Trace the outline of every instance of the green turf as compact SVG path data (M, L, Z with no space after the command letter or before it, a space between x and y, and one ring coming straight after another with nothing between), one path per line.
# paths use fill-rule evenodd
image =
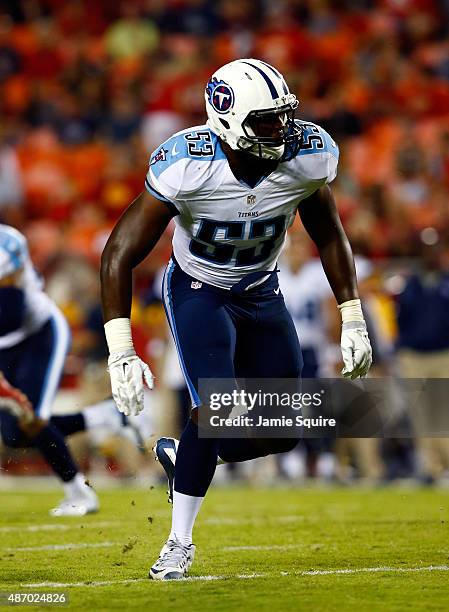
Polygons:
M202 510L196 529L197 558L191 572L191 576L216 576L220 579L161 583L145 580L148 568L155 559L169 530L170 514L164 491L157 488L150 491L128 489L101 491L102 509L99 514L82 519L50 519L47 509L59 499L58 492L1 492L0 559L0 591L56 591L55 587L29 588L22 585L46 582L86 584L63 589L69 592L70 604L65 609L104 610L121 609L160 610L269 610L358 611L449 610L449 571L387 571L304 576L305 571L355 568L425 568L429 566L449 566L449 492L440 490L275 489L245 488L212 489ZM20 551L16 548L79 543L114 543L102 548ZM68 529L30 531L30 525L69 525ZM88 585L100 581L120 581L111 585Z

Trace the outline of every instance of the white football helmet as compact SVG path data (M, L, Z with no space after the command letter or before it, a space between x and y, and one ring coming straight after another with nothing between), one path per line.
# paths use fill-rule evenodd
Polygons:
M234 150L244 150L261 158L279 160L299 149L302 131L294 121L294 112L298 105L297 97L290 92L284 78L275 68L260 60L254 59L239 59L224 65L213 74L206 87L205 96L209 128Z
M25 236L13 227L5 224L0 224L0 280L15 273L23 267L25 263L28 254L28 250Z

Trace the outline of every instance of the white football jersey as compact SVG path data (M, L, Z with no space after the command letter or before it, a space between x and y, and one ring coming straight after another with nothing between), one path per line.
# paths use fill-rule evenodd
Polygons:
M332 291L319 258L313 258L308 261L296 272L292 272L286 262L281 262L279 277L279 282L286 306L292 316L298 336L302 348L316 350L321 364L321 356L329 341L327 334L324 307L324 301L332 297ZM356 272L359 281L366 279L372 273L372 266L368 260L360 256L355 256L354 260Z
M319 259L311 259L303 265L298 272L292 272L287 265L280 265L279 283L287 307L293 319L302 349L312 349L319 352L326 346L327 340L326 326L323 317L323 301L331 296L332 292Z
M53 302L43 291L43 284L35 271L29 256L26 239L19 231L8 225L0 224L0 280L22 269L22 273L18 282L15 286L23 290L25 303L25 312L21 327L0 337L0 349L9 348L18 344L41 327L50 317L56 308Z
M276 169L252 188L233 175L218 138L207 125L193 127L175 134L152 154L145 183L147 190L157 198L165 202L176 213L173 246L174 256L183 271L198 280L228 290L250 272L274 270L288 228L293 222L299 202L335 178L338 159L338 147L326 131L313 123L299 122L305 131L301 149L293 159L280 163Z

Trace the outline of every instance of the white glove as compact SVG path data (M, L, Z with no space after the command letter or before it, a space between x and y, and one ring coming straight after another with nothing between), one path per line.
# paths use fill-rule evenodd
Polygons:
M148 365L138 357L132 348L123 352L115 352L110 354L108 361L108 370L110 375L112 392L113 398L117 406L118 410L127 416L139 414L143 410L144 404L144 381L150 389L154 388L154 377Z
M372 363L372 350L366 327L365 321L349 321L342 324L341 343L341 349L344 365L342 372L343 377L354 379L360 377L365 377Z

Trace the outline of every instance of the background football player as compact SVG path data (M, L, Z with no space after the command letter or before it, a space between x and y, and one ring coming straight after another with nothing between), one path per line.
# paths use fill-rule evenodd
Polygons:
M314 124L293 120L298 103L282 76L274 67L255 59L240 59L223 66L210 78L205 92L208 123L177 133L152 154L143 193L128 207L112 232L102 256L102 297L112 390L119 409L128 414L142 410L144 380L152 387L152 373L134 352L130 323L132 271L151 251L174 216L176 227L173 240L173 253L163 281L165 307L192 402L192 413L177 445L172 439L161 439L155 449L173 487L172 531L149 575L155 579L182 579L193 561L195 547L192 543L192 527L215 471L218 456L223 461L242 461L293 449L297 439L213 439L199 435L198 416L202 403L198 386L198 379L271 378L299 378L303 361L295 328L277 283L276 264L287 231L297 212L316 246L342 316L341 344L345 377L365 376L371 364L371 349L360 304L352 255L328 185L335 177L338 158L338 146L324 130Z
M34 447L38 449L63 485L66 498L50 513L54 516L78 516L97 511L99 506L97 497L76 464L63 437L79 431L88 430L95 434L106 431L111 434L119 434L124 427L123 416L118 413L113 403L104 402L73 414L57 416L51 414L52 406L62 373L70 339L68 324L60 311L43 290L41 281L35 271L29 256L25 237L13 227L0 224L0 373L0 430L3 443L10 447Z
M339 340L340 324L338 312L335 312L335 302L320 261L315 255L312 244L303 231L291 231L286 242L286 247L279 262L279 282L287 308L291 315L300 341L303 360L302 379L322 377L331 379L341 368L341 354L335 343ZM342 440L324 439L312 437L304 437L294 452L278 456L282 475L293 479L304 469L298 459L298 451L304 450L306 459L305 472L308 477L321 476L329 479L339 474L343 467L338 464L339 456L335 457L331 450L340 446ZM372 266L366 258L357 254L354 259L359 286L371 274ZM357 444L357 450L375 445L375 440L351 438L346 444ZM367 456L370 461L363 462L370 474L379 463L378 457L367 451L363 456ZM366 301L364 311L373 349L377 346L373 342L373 322L366 314ZM355 452L357 466L361 452Z

